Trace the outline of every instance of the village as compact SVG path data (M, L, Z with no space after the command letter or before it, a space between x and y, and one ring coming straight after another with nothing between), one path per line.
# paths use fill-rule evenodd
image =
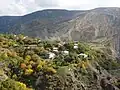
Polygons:
M87 44L82 42L76 41L70 41L66 42L62 41L52 41L42 40L38 38L35 38L22 35L5 35L1 34L0 37L0 82L2 82L1 86L0 87L1 90L5 87L17 88L17 90L28 90L51 90L51 88L55 88L52 90L61 90L61 86L64 90L67 88L66 90L68 90L68 87L73 88L74 85L76 85L77 90L88 90L89 87L100 87L98 83L102 77L103 76L105 76L105 81L107 76L108 78L107 70L118 69L119 67L118 63L117 63L108 56L105 53L98 50L92 48ZM109 67L107 64L105 63L109 63ZM88 84L85 83L87 82Z
M62 42L63 41L56 43L57 44L50 47L51 48L47 47L46 50L47 51L46 56L47 56L46 59L50 59L53 60L56 56L60 54L65 55L69 55L71 51L67 48L65 49L65 45L69 44L70 43ZM72 46L73 50L78 50L79 46L78 44L80 43L77 41L75 41L71 44L74 44ZM26 49L35 49L33 48L38 47L38 45L36 45L36 43L34 44L34 43L29 45L25 45ZM80 56L84 58L87 58L89 56L83 52L80 52L76 54L79 54L77 56L79 57ZM37 43L43 43L42 42L39 38L39 40L37 40ZM27 39L28 37L29 36L25 36L24 38L23 36L23 40ZM60 48L64 48L63 50ZM16 37L16 35L13 36ZM43 47L42 47L40 48L45 48ZM17 45L16 44L16 46L17 46Z

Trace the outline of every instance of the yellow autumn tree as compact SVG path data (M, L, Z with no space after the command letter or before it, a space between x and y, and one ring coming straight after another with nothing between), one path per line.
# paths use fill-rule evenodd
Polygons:
M25 71L25 75L31 75L33 72L33 70L31 69L26 69Z

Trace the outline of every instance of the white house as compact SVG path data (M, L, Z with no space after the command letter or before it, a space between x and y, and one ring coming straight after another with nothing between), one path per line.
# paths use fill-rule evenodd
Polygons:
M22 38L25 39L29 36L25 36L25 37Z
M54 47L53 50L54 52L58 52L58 48L56 47Z
M14 35L14 37L17 37L17 35Z
M78 46L78 44L76 43L73 45Z
M64 55L68 55L69 53L69 51L62 51L62 52Z
M39 43L42 41L39 39L38 42Z
M58 43L58 45L59 47L64 46L60 43Z
M81 53L77 56L84 56L82 57L87 58L89 56L87 54Z
M78 44L74 44L74 48L73 46L74 49L78 49Z
M51 52L49 52L49 59L53 59L52 60L55 58L55 54Z

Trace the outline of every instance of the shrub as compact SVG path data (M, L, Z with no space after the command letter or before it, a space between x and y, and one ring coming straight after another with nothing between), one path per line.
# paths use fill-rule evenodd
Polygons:
M19 66L23 69L27 68L26 67L26 64L25 63L21 63L21 66Z
M29 55L28 54L25 58L26 62L27 61L31 60L31 56Z
M57 71L52 67L45 67L45 70L48 72L55 74Z
M1 83L0 88L0 90L30 90L32 89L28 89L25 84L20 82L9 79Z
M25 71L25 75L31 75L33 72L33 70L31 69L26 69Z
M37 68L38 71L42 69L47 63L45 61L41 61L41 59L38 63Z
M33 68L31 67L33 66L29 64L27 67L29 69Z
M40 59L40 58L37 54L33 54L31 59L34 61L36 61Z

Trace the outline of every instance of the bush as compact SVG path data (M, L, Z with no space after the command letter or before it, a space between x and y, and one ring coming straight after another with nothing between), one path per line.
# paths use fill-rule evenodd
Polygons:
M25 84L20 82L9 79L1 83L0 88L0 90L30 90L32 89L28 89Z
M31 60L31 56L29 55L28 54L25 58L26 62L27 61Z
M26 64L25 63L21 63L21 66L19 66L23 69L27 68L26 67Z
M25 71L25 75L31 75L33 72L33 70L31 69L26 69Z
M46 67L45 70L46 71L51 73L54 74L57 72L53 67Z

